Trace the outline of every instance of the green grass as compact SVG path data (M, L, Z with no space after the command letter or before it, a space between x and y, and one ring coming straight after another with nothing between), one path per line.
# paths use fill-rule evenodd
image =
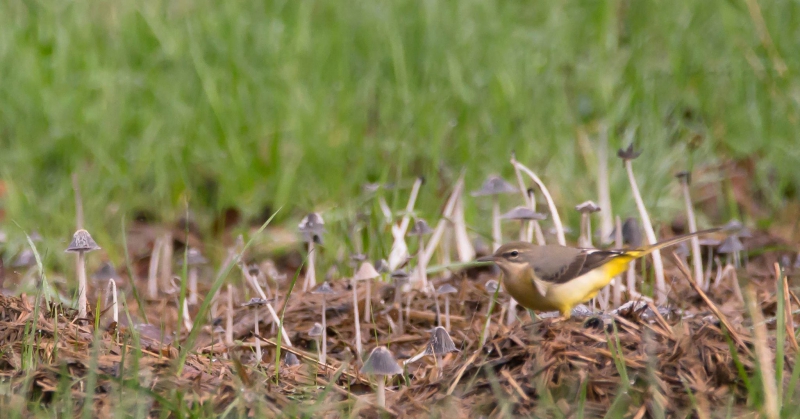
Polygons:
M678 194L668 194L674 172L731 158L759 157L754 184L766 191L766 202L775 209L800 186L800 176L792 164L800 159L796 141L799 100L797 79L800 5L774 2L762 4L763 19L787 70L780 76L759 38L747 6L738 2L607 2L393 1L216 2L79 0L68 2L12 0L0 3L0 175L9 190L0 205L24 227L64 241L75 227L69 173L79 173L89 228L100 243L119 237L119 218L141 208L170 220L182 214L184 196L204 225L223 207L238 206L249 216L261 213L264 206L287 208L277 222L314 208L349 207L363 182L379 180L400 181L422 174L432 181L421 192L422 214L432 216L440 207L439 193L462 167L467 167L467 188L475 188L488 173L498 172L513 180L509 157L512 149L548 183L562 212L575 223L572 206L595 196L594 153L578 143L575 129L604 121L610 128L610 145L615 149L632 138L646 151L635 164L647 206L661 219L680 211ZM621 168L611 163L614 209L624 215L635 214ZM483 215L488 202L468 202L468 220ZM704 140L688 159L687 142L697 133ZM718 176L709 175L696 181L725 187Z

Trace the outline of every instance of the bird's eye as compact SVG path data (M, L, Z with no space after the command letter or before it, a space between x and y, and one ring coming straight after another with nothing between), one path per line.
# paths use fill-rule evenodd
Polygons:
M519 252L515 250L513 251L511 251L509 255L513 258L514 257L515 257L519 256Z

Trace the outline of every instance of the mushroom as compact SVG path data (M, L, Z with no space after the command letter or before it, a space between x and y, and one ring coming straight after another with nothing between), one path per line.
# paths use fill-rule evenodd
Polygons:
M425 220L421 219L417 219L409 232L410 235L415 235L418 239L417 262L417 272L412 281L419 281L423 290L428 291L427 270L424 254L425 248L424 236L431 234L433 231Z
M286 366L289 367L300 365L300 362L296 355L292 352L287 352L285 356L284 361Z
M324 222L320 214L312 212L305 216L301 221L298 226L304 240L308 245L308 258L303 291L307 291L316 284L315 265L316 254L315 249L315 244L321 244L321 234L325 231Z
M710 284L711 275L714 262L714 252L717 247L721 244L720 240L710 237L704 237L699 240L699 244L702 248L704 246L708 248L707 255L707 264L704 275L704 280L706 284ZM715 281L715 286L722 279L718 277Z
M515 156L512 152L511 160L510 161L517 171L525 172L536 184L544 197L549 209L554 226L555 233L559 245L566 246L565 229L562 223L553 199L545 185L535 173L516 160Z
M598 175L597 179L598 197L600 209L600 239L602 244L608 243L611 239L612 231L614 228L614 221L611 203L609 181L608 158L608 127L604 122L600 124L598 137L597 170Z
M188 289L189 291L188 304L195 305L198 303L198 272L199 266L206 264L209 261L202 255L200 251L194 248L189 248L185 256L188 267Z
M724 230L730 232L739 239L746 238L751 238L752 234L749 229L740 222L734 219L729 222L724 226ZM736 268L739 268L741 264L741 251L745 252L745 264L747 261L746 245L745 247L743 243L741 245L742 249L734 254L734 259Z
M731 235L724 239L720 245L717 249L717 252L721 254L726 254L726 264L730 264L731 255L733 255L733 259L734 265L737 269L740 267L740 253L745 249L742 243L736 235Z
M154 240L151 252L148 273L148 296L150 300L156 300L158 297L158 271L159 261L161 256L163 243L162 238L160 236Z
M425 350L425 355L435 355L436 365L438 371L438 376L442 377L443 365L442 359L443 355L454 352L459 352L446 329L440 326L434 328L429 342Z
M119 320L119 315L117 293L117 289L115 279L112 277L108 279L108 286L107 290L106 305L109 298L111 299L112 311L112 316L113 322L118 324Z
M65 252L70 252L77 253L77 274L79 282L78 311L78 318L85 319L87 315L87 283L85 261L85 253L100 249L87 230L81 229L74 233L73 238Z
M390 275L390 277L393 282L395 287L394 300L394 305L397 310L397 315L398 329L400 334L404 334L404 327L402 299L402 295L405 291L404 289L408 282L409 278L408 273L403 270L395 270Z
M445 301L445 328L450 331L450 294L455 293L458 291L455 287L449 284L444 284L436 290L437 295L444 295Z
M620 149L617 154L622 160L628 176L632 191L644 228L649 244L653 245L657 243L657 239L651 222L636 182L632 168L632 160L638 157L642 153L634 151L632 142L627 149ZM663 264L660 251L656 250L652 252L653 265L655 273L656 287L656 300L660 306L667 302L667 292Z
M392 353L384 346L379 346L372 351L359 372L363 374L374 376L376 377L377 385L376 395L377 399L377 404L382 408L386 408L385 395L385 377L401 374L402 370L395 359Z
M581 203L574 208L581 213L581 231L579 241L579 247L589 248L593 248L592 239L591 220L590 215L601 210L602 209L591 200Z
M356 346L358 357L360 360L363 350L361 339L361 332L358 305L357 285L359 280L360 281L372 280L380 275L369 262L363 262L358 271L356 272L351 281L353 294L355 334Z
M256 350L256 354L257 364L260 364L262 360L261 341L259 337L260 336L259 327L259 314L258 309L266 305L267 304L267 300L257 297L253 297L248 302L243 304L244 307L249 307L253 308L254 326L254 337Z
M321 316L322 320L321 326L322 328L321 337L322 345L319 360L322 365L326 365L327 341L326 309L326 303L328 295L330 295L334 293L328 282L324 282L311 293L322 295L322 312Z
M516 192L516 189L510 184L498 176L494 175L488 177L479 190L474 191L470 194L475 197L482 196L492 196L492 232L493 246L492 251L495 251L502 243L502 233L500 223L500 209L498 196L501 194L507 194Z
M515 220L520 221L520 226L519 241L531 241L531 238L528 233L529 228L528 226L533 221L543 220L547 218L546 214L537 213L536 211L528 207L522 206L518 206L505 214L501 215L500 219Z
M323 326L319 323L314 323L313 327L308 331L308 335L314 339L316 343L316 347L318 355L318 359L324 364L322 353L320 346L320 341L321 337L324 333L323 330L324 330Z
M690 191L691 177L691 173L687 171L681 171L674 176L680 181L689 227L689 233L695 233L697 229L696 219L693 207ZM702 256L699 241L699 237L693 236L690 240L695 283L704 290L708 290L708 284L704 279L702 263Z
M365 301L365 306L363 320L366 323L370 323L372 319L371 301L372 293L372 283L375 278L380 277L380 273L375 268L375 267L368 262L364 262L366 259L366 255L361 254L351 256L351 259L355 262L363 262L359 269L359 274L364 269L363 276L369 276L374 273L376 275L373 277L358 279L366 282ZM356 256L360 256L359 260L353 259ZM368 264L368 268L364 266Z
M409 359L403 362L404 365L415 362L425 356L435 356L435 364L438 370L438 376L441 377L443 369L442 357L447 354L460 351L456 348L452 339L446 329L440 326L436 326L432 331L430 339L424 350L420 353Z

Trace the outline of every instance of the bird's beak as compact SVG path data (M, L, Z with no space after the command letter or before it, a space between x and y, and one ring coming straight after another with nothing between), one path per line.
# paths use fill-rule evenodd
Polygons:
M476 261L479 262L494 262L496 261L496 257L493 255L489 255L477 259Z

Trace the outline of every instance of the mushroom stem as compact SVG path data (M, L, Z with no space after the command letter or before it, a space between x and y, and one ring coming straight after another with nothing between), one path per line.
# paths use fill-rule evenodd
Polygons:
M157 238L154 242L152 251L151 252L151 256L148 273L148 295L151 300L157 299L158 295L158 283L157 279L159 262L161 254L162 240L161 238Z
M161 283L161 287L165 287L172 282L173 240L171 233L168 232L163 235L161 251L162 251L159 282Z
M475 250L470 241L465 220L463 202L463 196L457 200L455 209L454 232L456 243L456 249L460 262L469 262L475 258Z
M377 381L377 389L376 394L377 402L378 406L385 409L386 405L385 398L385 376L377 376L378 380Z
M437 373L438 378L441 378L443 374L443 358L441 354L435 354Z
M445 327L449 332L451 323L450 322L450 305L449 294L445 294Z
M361 334L360 319L358 305L357 287L357 283L354 278L351 281L353 293L353 306L354 314L355 336L356 349L357 353L357 358L360 362L363 350L361 339Z
M364 319L363 319L365 323L371 323L371 286L373 279L366 280L365 302Z
M326 300L327 299L323 298L322 305L322 330L321 339L322 343L321 346L321 350L319 358L321 364L326 365L327 343L327 337L326 314Z
M500 211L499 200L497 196L493 196L492 209L492 231L493 245L492 252L496 251L500 247L502 243L502 235L500 221Z
M517 302L513 297L509 297L509 300L507 304L506 315L506 325L511 326L514 322L516 318L516 310Z
M227 345L233 345L233 301L232 288L230 284L228 284L226 289L227 291L226 296L227 300L226 321L226 325L225 336Z
M85 251L79 251L77 258L77 274L79 282L78 307L78 318L85 319L87 315L87 283L85 263Z
M609 183L608 166L608 135L605 123L601 123L598 141L598 164L597 168L598 172L598 196L600 211L600 240L603 244L608 240L614 225L612 214Z
M566 242L563 225L551 195L546 187L536 174L519 162L512 156L511 162L514 166L527 174L538 186L545 198L556 230L558 244L565 246Z
M303 288L304 292L308 290L313 287L316 282L315 267L315 245L313 239L308 242L308 266L306 271L305 280Z
M622 291L622 275L620 274L614 279L613 294L613 303L614 307L618 307L621 305ZM616 216L615 223L616 221L615 236L615 246L617 249L621 249L623 245L622 228L622 224L620 216Z
M592 244L591 234L591 230L590 213L581 213L581 232L579 245L580 247L589 248L593 247Z
M111 291L112 307L112 311L113 321L118 324L119 318L118 311L117 289L115 281L113 278L109 278L109 287Z
M418 265L417 267L418 271L418 278L422 283L421 288L427 292L428 288L427 269L426 262L424 259L424 252L425 244L424 239L421 234L419 237L419 248L417 257Z
M254 314L254 337L256 350L256 354L257 364L260 364L262 360L261 342L259 338L259 324L258 307L253 310Z
M410 309L412 297L412 293L410 291L406 293L406 297L405 312L406 322L410 324Z
M437 326L441 327L442 325L442 319L438 297L438 295L431 284L430 289L433 294L434 294L435 304L436 314Z
M704 280L702 262L701 252L700 248L699 237L693 236L690 241L692 249L692 259L694 274L694 280L699 287L706 291L708 290L708 283ZM686 208L690 234L691 233L695 233L697 230L696 220L691 199L689 185L687 180L685 177L680 180Z
M198 273L196 267L191 267L188 274L189 274L188 283L189 293L188 304L196 305L198 301Z
M624 163L637 207L641 217L643 225L649 244L654 245L657 241L653 227L637 185L632 168L632 161L625 158ZM666 285L663 268L663 264L660 251L656 250L652 252L652 256L656 282L656 300L659 305L665 304L667 300Z

